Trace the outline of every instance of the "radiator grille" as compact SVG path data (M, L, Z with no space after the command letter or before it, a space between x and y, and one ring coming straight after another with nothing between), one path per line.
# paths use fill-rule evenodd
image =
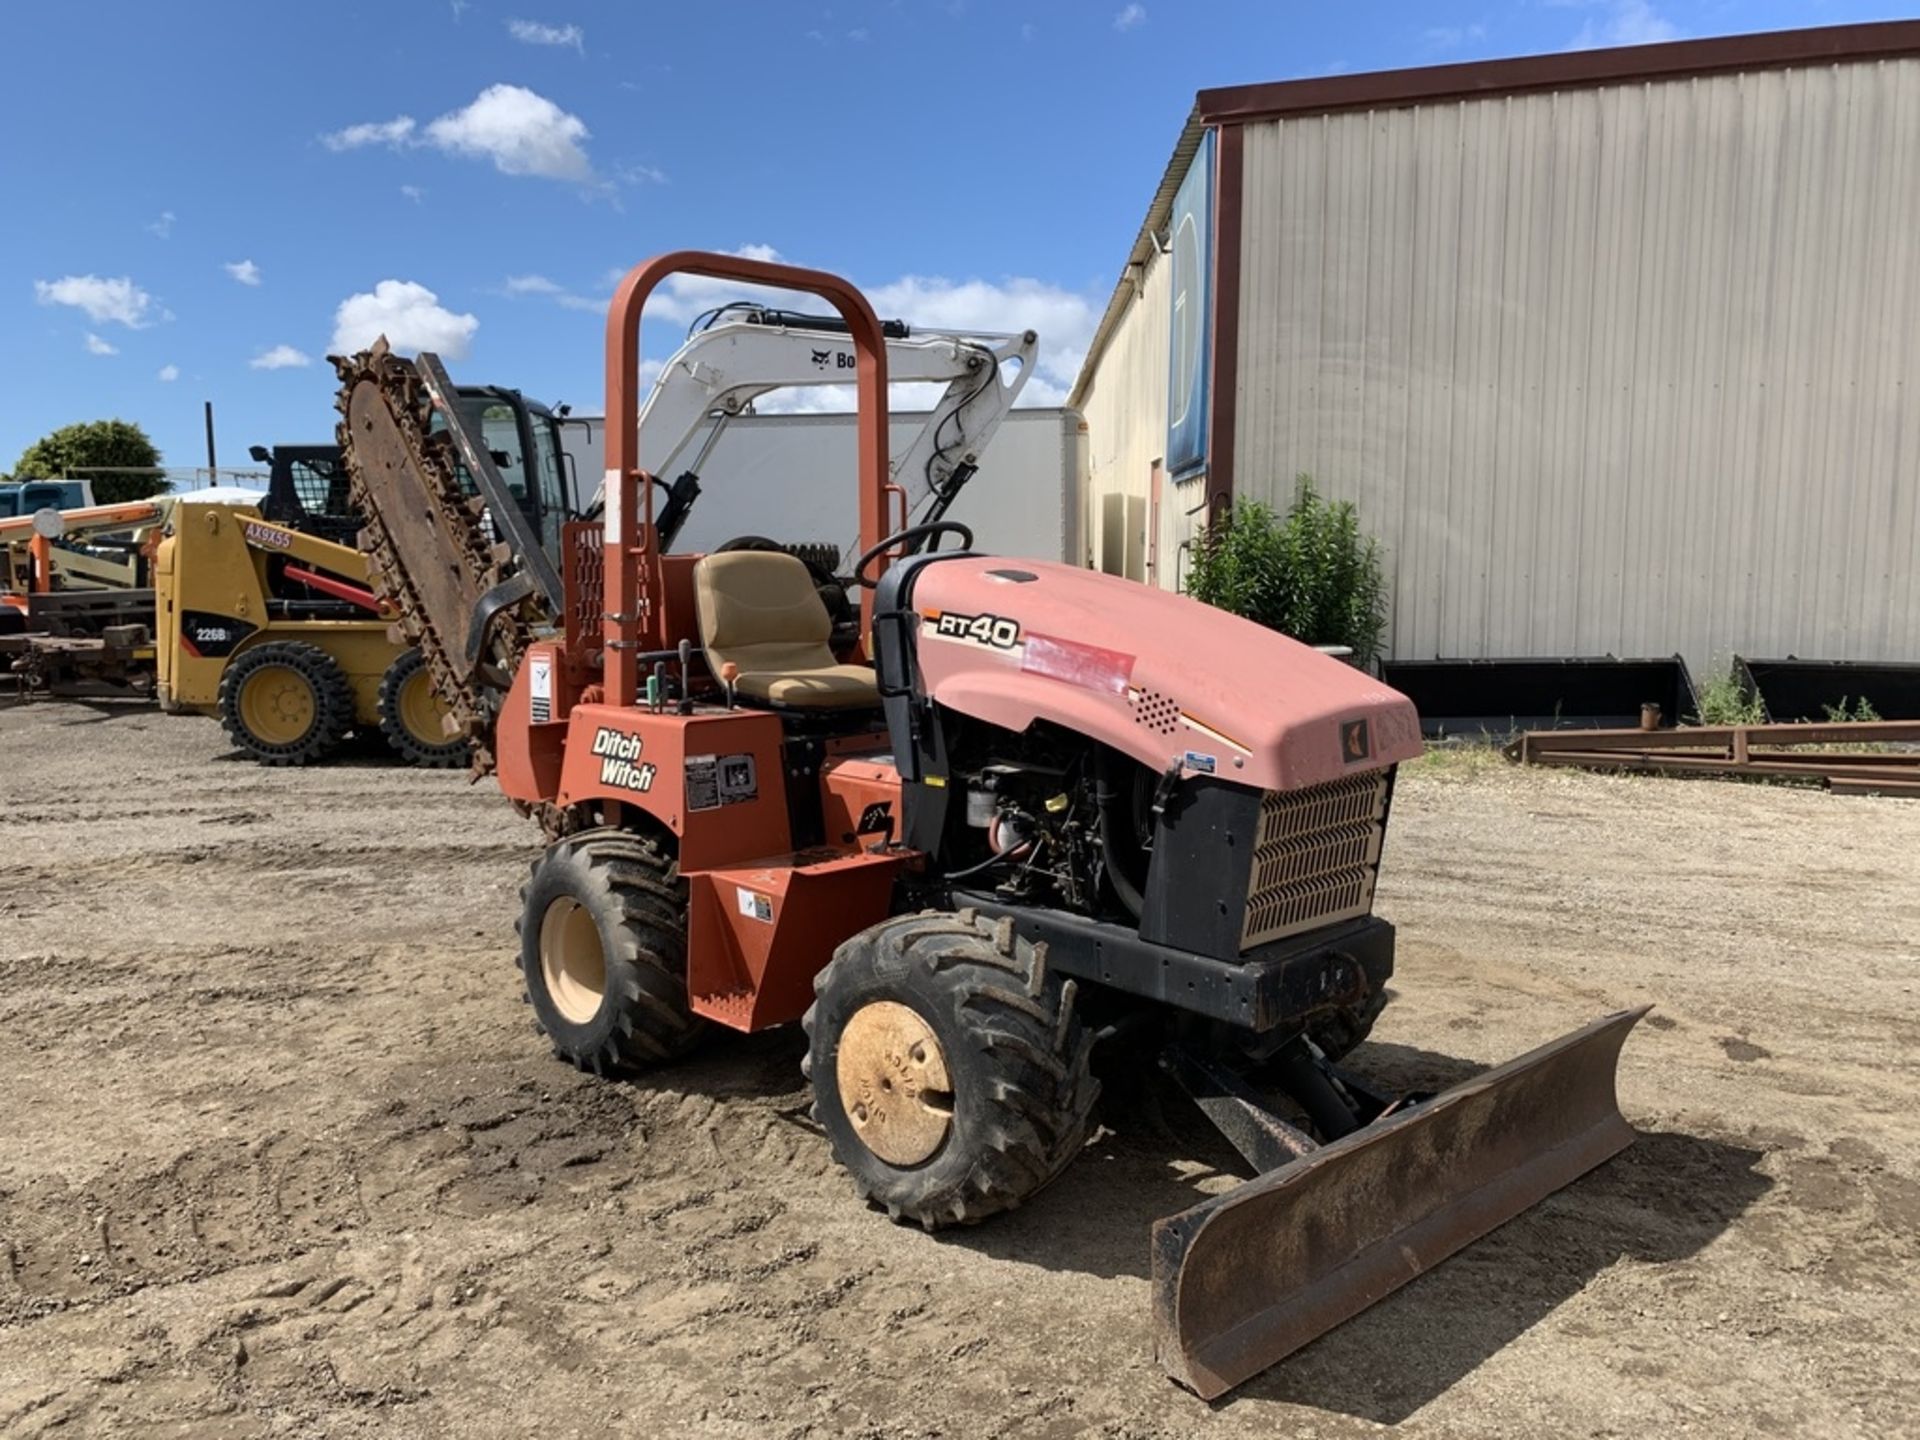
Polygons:
M1268 791L1263 799L1251 873L1242 941L1243 950L1309 929L1361 916L1370 912L1393 771L1389 768L1294 792Z

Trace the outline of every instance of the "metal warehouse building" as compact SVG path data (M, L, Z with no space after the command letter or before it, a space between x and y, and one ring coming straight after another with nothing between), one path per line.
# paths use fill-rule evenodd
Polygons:
M1858 660L1920 660L1920 23L1905 21L1203 91L1181 136L1072 394L1089 425L1091 537L1100 568L1175 587L1207 511L1240 496L1286 504L1298 474L1351 501L1389 553L1392 658L1684 654L1697 672L1735 652Z

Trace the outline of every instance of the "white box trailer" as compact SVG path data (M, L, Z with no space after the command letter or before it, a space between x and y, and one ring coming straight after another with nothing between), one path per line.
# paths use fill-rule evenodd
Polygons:
M858 529L855 485L856 443L853 413L745 415L732 420L700 471L702 491L674 548L681 551L707 552L740 535L760 535L786 542L824 542L839 546L848 563ZM1035 407L1011 410L981 455L979 468L948 513L973 528L976 548L984 552L1056 560L1077 565L1089 564L1085 503L1086 427L1076 410ZM564 444L583 494L591 493L604 467L603 417L571 415L561 421ZM904 451L925 424L925 412L897 412L892 416L891 443L894 454Z

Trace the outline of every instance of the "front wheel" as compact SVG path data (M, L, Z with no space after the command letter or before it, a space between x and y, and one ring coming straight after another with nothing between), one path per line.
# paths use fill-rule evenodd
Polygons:
M242 652L223 670L218 692L218 708L224 726L235 745L258 762L269 765L302 765L325 759L337 750L355 719L352 690L343 670L332 656L312 643L272 640Z
M929 1229L974 1222L1020 1205L1061 1173L1084 1145L1098 1088L1088 1069L1092 1042L1076 1015L1074 985L1046 974L1035 946L1017 936L1011 922L964 911L901 915L871 927L842 944L816 980L816 1001L804 1018L815 1115L860 1194L898 1220L914 1220Z
M596 829L559 839L536 861L522 895L520 968L537 1021L559 1057L599 1075L666 1062L687 1052L700 1038L706 1023L690 1013L686 987L687 889L673 860L660 845L619 829Z

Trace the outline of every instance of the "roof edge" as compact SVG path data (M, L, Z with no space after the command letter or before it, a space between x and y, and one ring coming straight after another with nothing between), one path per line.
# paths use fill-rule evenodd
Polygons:
M1239 123L1355 109L1403 107L1423 103L1504 95L1549 89L1580 88L1744 70L1781 68L1920 55L1920 21L1901 20L1708 38L1285 81L1201 90L1196 97L1196 112L1206 124Z
M1095 330L1066 402L1068 408L1081 409L1094 372L1125 312L1135 297L1135 288L1130 282L1135 265L1144 266L1148 258L1158 251L1155 236L1170 220L1174 198L1207 127L1197 106L1186 119L1141 226L1129 250L1117 284Z

